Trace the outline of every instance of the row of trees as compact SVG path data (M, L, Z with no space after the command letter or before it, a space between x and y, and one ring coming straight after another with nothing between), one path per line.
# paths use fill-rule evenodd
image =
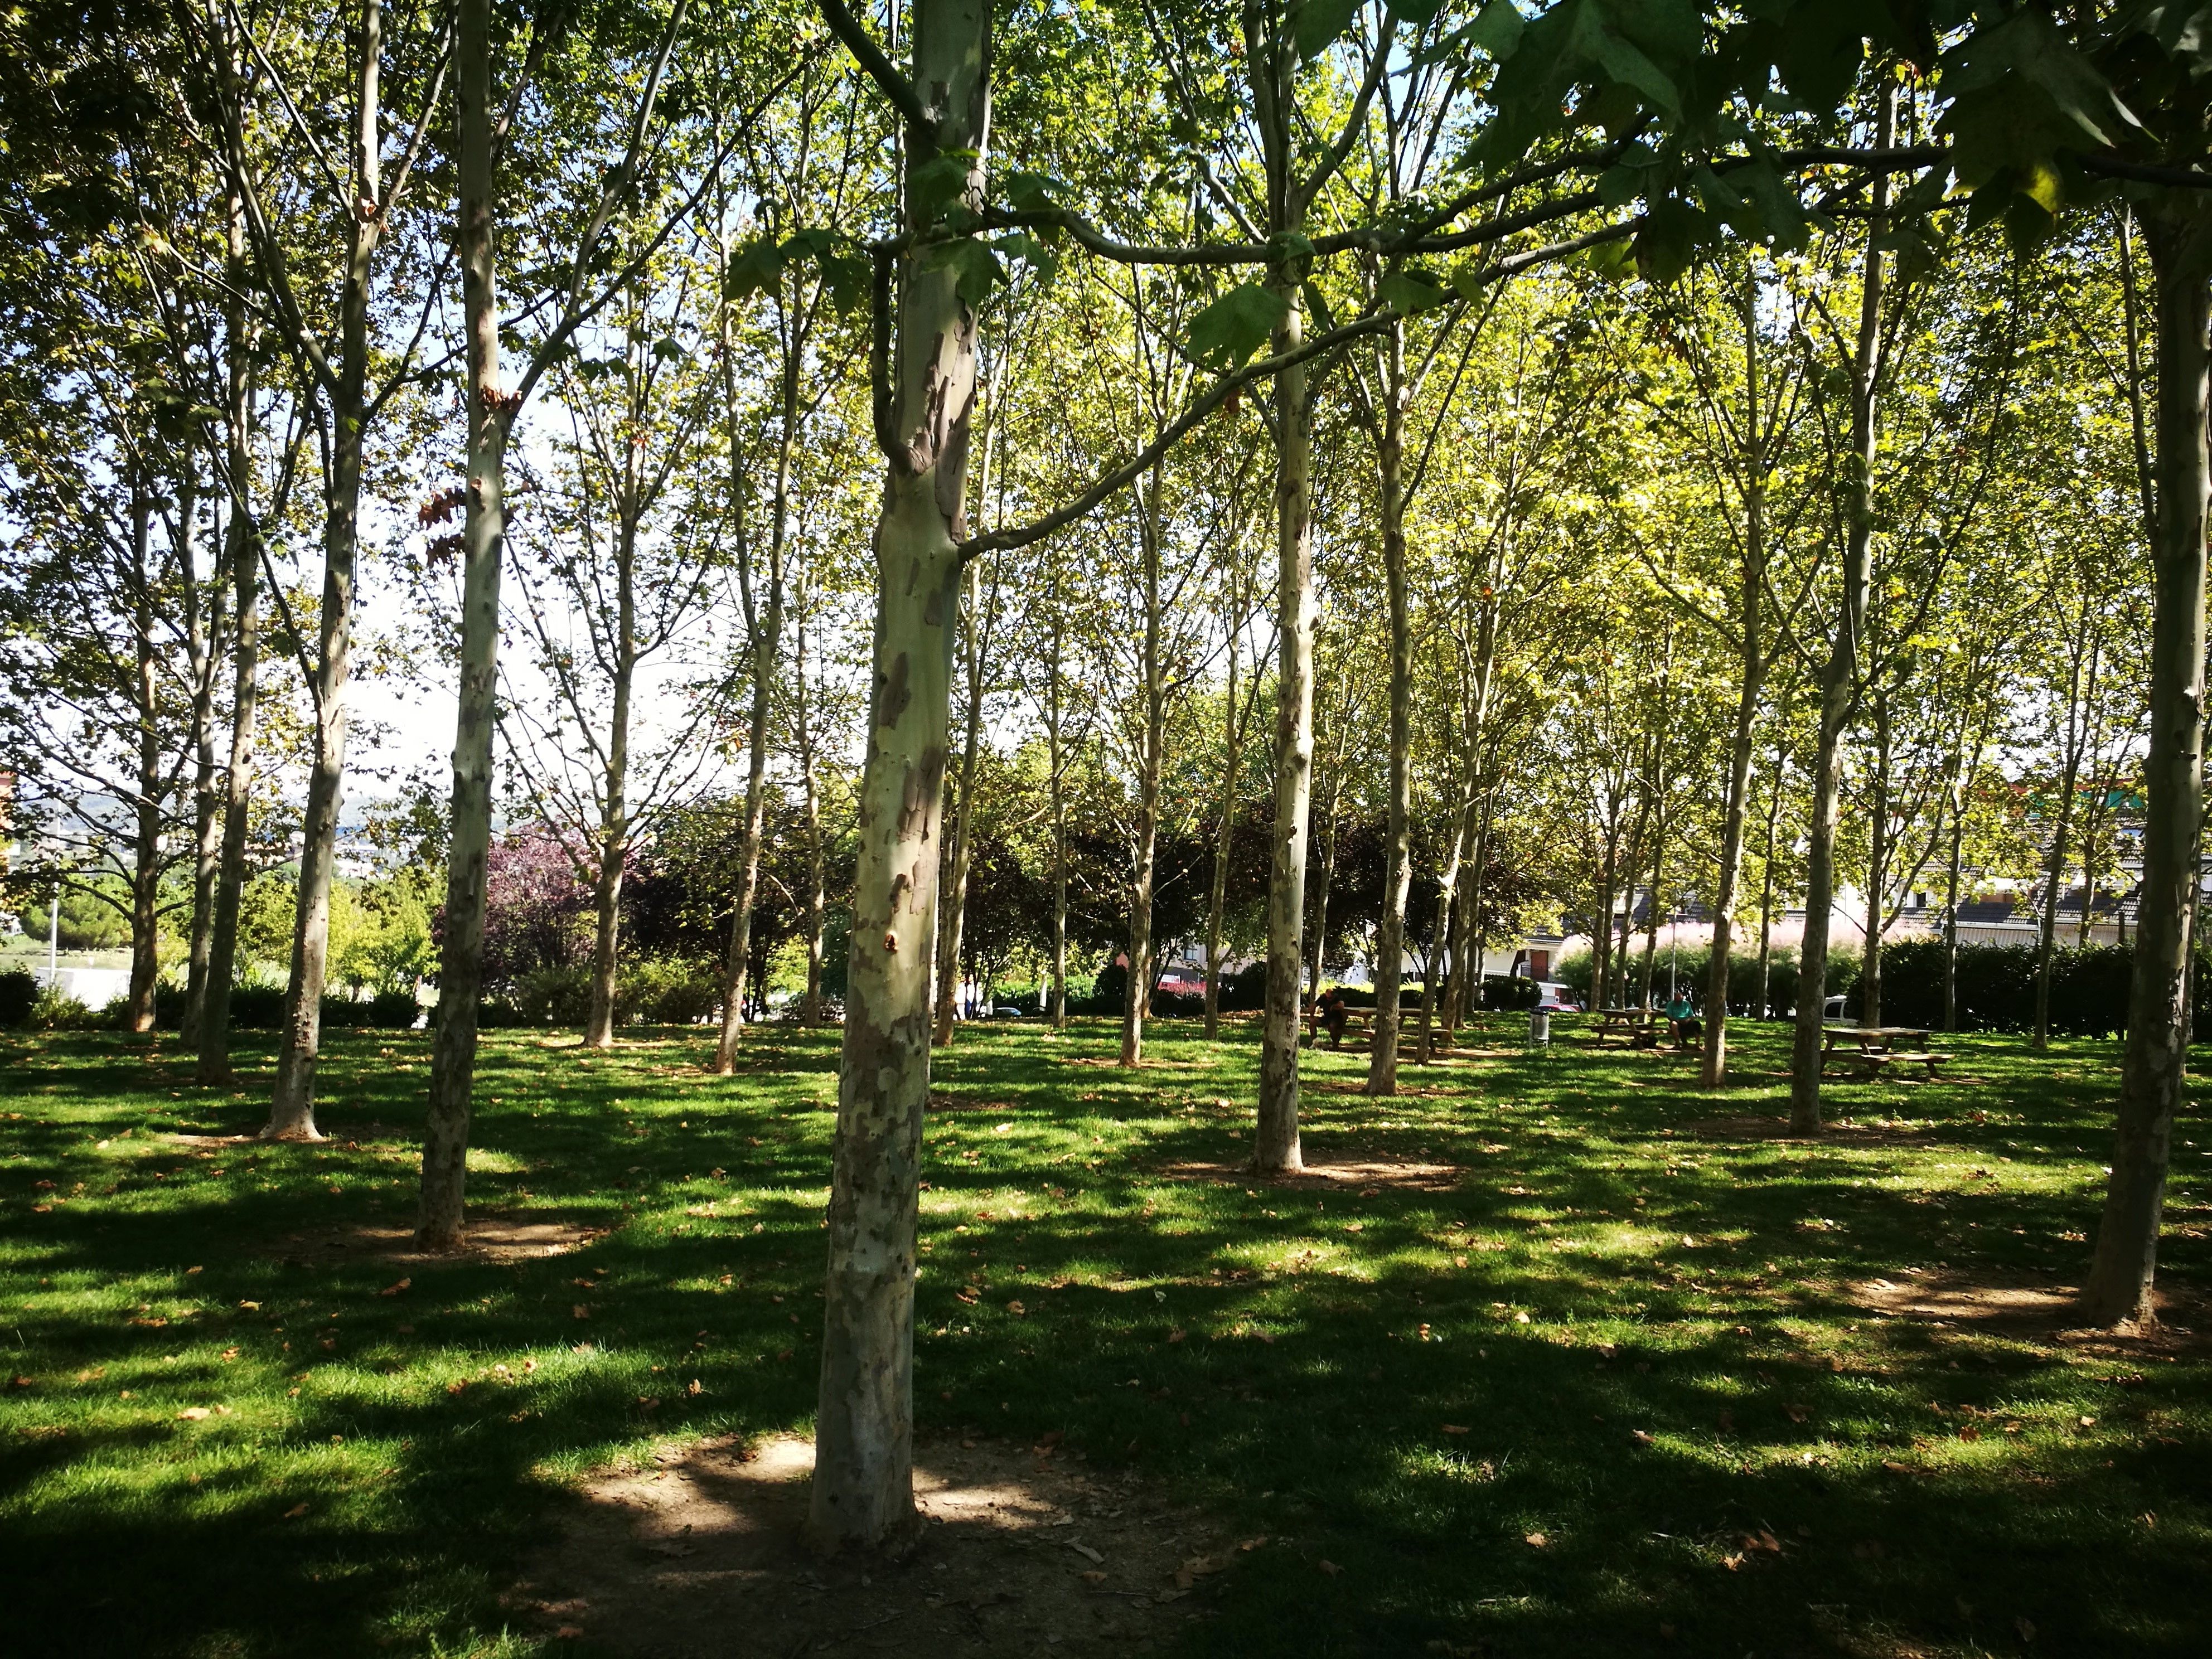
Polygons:
M97 15L35 2L9 14L3 177L7 737L32 883L62 867L121 897L134 938L133 1015L149 1021L161 911L186 867L187 1006L204 1077L223 1076L241 890L289 828L254 780L301 774L288 1008L268 1133L309 1137L357 659L456 696L451 786L422 827L445 879L421 1237L458 1245L500 789L592 891L587 1043L613 1041L624 931L713 788L732 803L696 886L726 888L719 1068L741 1044L764 883L781 884L819 980L833 891L843 885L849 945L813 1521L825 1540L882 1544L910 1524L911 1328L919 1126L959 963L981 944L994 848L1029 845L1041 963L1060 1008L1089 887L1112 889L1133 970L1121 1056L1141 1062L1150 967L1180 935L1266 959L1255 1167L1297 1169L1299 1010L1351 919L1372 953L1379 1006L1370 1089L1394 1091L1408 971L1448 1030L1486 945L1540 912L1591 928L1603 998L1632 983L1632 896L1692 892L1711 921L1705 1082L1723 1085L1735 930L1802 902L1802 976L1825 982L1834 896L1856 885L1879 920L1933 884L1952 915L1979 872L2043 865L2047 945L2062 885L2141 883L2120 1139L2090 1294L2099 1317L2146 1316L2182 1055L2199 816L2208 287L2212 287L2200 33L2176 9L1645 3L1311 0L1032 9L925 0L863 18L839 0L709 15L654 3L501 15L485 0L353 1L337 29L266 9L125 3ZM1794 1125L1820 1128L1819 997L1798 998ZM1866 929L1863 1012L1881 1018L1882 927ZM412 621L364 636L364 580ZM1372 904L1335 878L1375 854ZM2140 786L2139 861L2120 833Z

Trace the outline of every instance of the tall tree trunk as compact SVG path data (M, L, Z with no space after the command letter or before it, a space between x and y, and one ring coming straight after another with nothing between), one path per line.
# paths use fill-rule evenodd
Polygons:
M1254 1164L1259 1173L1293 1173L1304 1168L1298 1124L1298 1071L1304 896L1313 774L1313 678L1315 611L1311 537L1311 404L1307 367L1300 362L1277 371L1274 399L1278 436L1277 521L1279 668L1277 679L1276 766L1268 904L1268 964ZM1303 341L1302 264L1289 259L1270 275L1286 307L1272 345L1278 355L1295 350Z
M1942 1030L1948 1035L1957 1030L1958 915L1963 863L1964 817L1967 775L1962 747L1960 769L1954 776L1949 799L1950 830L1944 923L1942 935L1943 958Z
M1406 384L1403 321L1394 324L1387 338L1384 401L1378 447L1378 479L1382 547L1389 614L1389 789L1383 901L1374 974L1376 999L1367 1089L1370 1096L1385 1097L1396 1094L1406 910L1410 888L1411 742L1413 649L1405 536L1402 471Z
M133 683L137 748L130 902L131 958L126 1009L127 1028L136 1034L155 1030L162 819L168 787L162 773L156 670L155 581L150 560L151 495L143 472L134 474L132 488L132 585Z
M974 847L975 790L980 748L982 702L982 653L980 571L971 564L968 569L965 611L967 621L967 702L962 757L958 775L957 815L953 816L951 878L943 898L938 928L933 1044L940 1047L951 1044L957 1023L965 897Z
M371 262L379 236L380 216L349 212L349 241L339 316L341 360L330 399L331 461L324 541L325 570L313 696L315 733L305 817L284 1030L264 1139L315 1139L314 1079L319 1046L319 1017L327 962L330 902L347 739L349 665L366 417ZM365 0L351 169L356 202L380 200L381 0Z
M2069 834L2082 750L2084 659L2090 655L2091 600L2085 592L2070 671L2066 714L2066 732L2057 811L2045 873L2045 887L2039 927L2035 1019L2030 1043L2038 1050L2048 1049L2050 989L2057 932L2057 915L2069 854Z
M1419 1041L1419 1063L1425 1066L1432 1063L1435 1054L1434 1037L1440 997L1438 981L1441 959L1449 948L1455 921L1454 913L1460 866L1466 846L1472 799L1463 802L1454 814L1453 837L1445 862L1438 874L1437 912L1432 924L1425 971Z
M1207 1042L1218 1041L1219 1031L1219 999L1227 885L1234 833L1243 727L1238 695L1240 657L1234 618L1228 644L1229 655L1224 736L1224 744L1218 820L1206 921L1204 1034ZM1238 608L1232 599L1231 612Z
M1057 547L1054 550L1051 660L1048 696L1048 730L1054 895L1051 941L1050 1018L1054 1031L1065 1030L1067 1023L1066 979L1069 865L1066 815L1064 720L1064 642Z
M1739 696L1730 746L1730 763L1715 878L1712 925L1703 1013L1705 1038L1700 1066L1700 1085L1708 1091L1723 1088L1727 1079L1727 1035L1734 916L1749 805L1755 728L1767 667L1762 629L1765 556L1765 434L1762 428L1758 321L1753 286L1744 304L1747 436L1744 477L1745 534L1737 598Z
M1892 728L1887 694L1879 692L1875 700L1875 762L1872 770L1866 916L1860 989L1860 1024L1866 1028L1879 1027L1882 1022L1881 946L1885 927L1886 890L1892 848L1891 811Z
M1775 881L1775 866L1786 749L1778 744L1766 823L1762 876L1759 942L1757 963L1759 1018L1763 1020L1773 1018L1771 997L1771 940Z
M967 491L966 465L975 385L975 314L957 295L956 270L930 258L899 255L896 351L879 369L878 434L892 457L875 539L878 585L872 690L860 806L852 953L827 1231L828 1262L810 1526L821 1547L896 1546L913 1536L912 1413L913 1323L921 1125L930 1084L930 978L938 902L939 836ZM908 129L904 185L907 228L925 229L915 172L948 150L971 151L970 201L979 200L988 131L990 13L982 0L915 0L913 79L935 125ZM889 297L879 277L876 299L880 343Z
M2149 222L2158 335L2156 540L2153 547L2154 592L2143 869L2116 1145L2085 1300L2090 1318L2102 1323L2156 1320L2154 1291L2157 1245L2174 1118L2181 1103L2191 1019L2189 977L2201 829L2206 575L2208 325L2212 325L2212 213L2189 192L2176 191Z
M1141 1063L1145 1024L1153 980L1152 899L1165 732L1165 694L1164 675L1160 580L1159 514L1164 464L1155 464L1149 480L1147 500L1139 505L1146 603L1144 655L1146 725L1140 765L1139 832L1131 897L1130 964L1122 1025L1120 1065L1133 1067Z
M227 559L232 590L233 647L232 719L222 812L222 831L210 927L206 997L199 1028L196 1077L209 1085L229 1081L230 990L235 977L237 933L249 830L258 710L260 534L251 497L253 461L248 437L252 414L252 345L244 307L246 263L242 211L233 191L229 255L234 297L227 307L228 402L226 468L229 498Z
M495 250L496 207L492 152L491 0L457 0L455 76L459 198L459 234L467 356L467 489L464 508L459 691L446 902L429 1103L423 1151L417 1241L422 1249L450 1252L461 1245L486 908L486 879L492 817L492 770L504 521L504 456L517 398L501 392Z
M635 571L640 506L634 472L636 450L625 451L623 513L617 531L616 638L611 674L608 741L603 775L604 793L595 851L594 893L595 926L592 973L583 1047L603 1049L613 1046L620 945L620 903L629 849L630 827L627 791L632 698L637 659Z
M1874 471L1877 446L1878 352L1885 286L1887 177L1875 179L1863 263L1860 314L1850 372L1851 449L1846 476L1846 533L1837 629L1821 678L1821 702L1808 834L1808 894L1793 1041L1791 1132L1813 1134L1821 1130L1820 1081L1826 981L1840 800L1840 757L1843 735L1854 710L1859 646L1867 607L1874 521ZM1894 129L1895 88L1885 82L1877 127L1877 143L1887 147Z
M194 512L188 495L179 501L179 572L184 580L188 653L191 684L191 723L194 769L193 875L186 992L179 1041L196 1052L208 994L208 970L211 955L214 900L220 860L220 789L216 742L216 690L225 629L222 582L223 562L219 551L212 560L209 579L203 584L197 571L190 531ZM186 483L196 484L195 469L188 465ZM211 520L211 532L219 526L219 519ZM211 550L220 545L211 533Z
M788 478L796 398L787 363L785 425L779 453L770 531L769 585L764 615L747 617L751 629L753 692L738 895L733 918L724 988L722 1021L713 1069L716 1075L732 1074L744 1021L754 916L757 898L766 801L766 769L771 694L778 656L783 605L783 556L787 526ZM734 387L726 392L731 407L729 438L733 511L742 517ZM725 343L725 377L734 376L734 352Z
M823 1017L823 937L826 910L826 861L807 672L807 639L804 613L799 617L795 645L796 735L801 775L803 811L808 848L808 890L805 928L807 963L805 988L801 1006L801 1024L810 1027L821 1024Z

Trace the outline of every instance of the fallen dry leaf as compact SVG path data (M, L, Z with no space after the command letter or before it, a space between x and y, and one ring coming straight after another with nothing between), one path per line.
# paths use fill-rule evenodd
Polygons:
M1640 1430L1632 1431L1632 1437L1636 1445L1649 1446L1654 1443L1654 1437L1648 1431Z
M206 1419L213 1414L210 1407L194 1407L182 1409L176 1414L179 1419L194 1421Z
M305 1516L308 1511L308 1504L305 1502L301 1502L286 1511L282 1518L289 1519L299 1518Z
M587 1320L590 1316L590 1310L587 1305L580 1304L573 1305L572 1316L577 1320Z
M1340 1575L1344 1570L1341 1566L1324 1558L1318 1563L1319 1570L1326 1575L1332 1577Z
M1079 1576L1085 1583L1095 1585L1103 1583L1108 1575L1103 1571L1094 1569L1084 1571Z
M1462 1436L1468 1434L1471 1431L1468 1426L1447 1423L1442 1425L1443 1431L1447 1435Z
M1530 1547L1543 1548L1548 1546L1549 1540L1547 1535L1539 1531L1528 1534L1525 1538L1525 1541Z
M395 1297L411 1287L411 1278L404 1276L401 1279L382 1290L379 1294L383 1297Z

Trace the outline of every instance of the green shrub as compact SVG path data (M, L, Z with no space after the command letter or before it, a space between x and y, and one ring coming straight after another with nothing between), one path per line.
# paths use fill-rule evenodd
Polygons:
M416 993L411 990L379 992L368 1001L369 1024L381 1029L411 1030L420 1013L420 1006Z
M236 1030L272 1030L281 1029L285 1018L286 993L283 988L264 985L234 986L230 994L230 1025Z
M553 967L537 969L523 976L516 984L513 1001L525 1024L581 1027L587 1015L590 988L590 970L581 967Z
M721 1005L722 988L716 975L696 964L665 958L643 960L624 965L618 977L615 1015L618 1023L693 1026L704 1021ZM586 981L586 1012L588 1002L588 976Z

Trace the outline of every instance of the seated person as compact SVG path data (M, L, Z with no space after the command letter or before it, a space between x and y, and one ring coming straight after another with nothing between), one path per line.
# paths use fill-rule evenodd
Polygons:
M1668 1005L1666 1011L1680 1047L1686 1049L1701 1045L1703 1032L1702 1023L1686 992L1678 991L1674 1000Z

